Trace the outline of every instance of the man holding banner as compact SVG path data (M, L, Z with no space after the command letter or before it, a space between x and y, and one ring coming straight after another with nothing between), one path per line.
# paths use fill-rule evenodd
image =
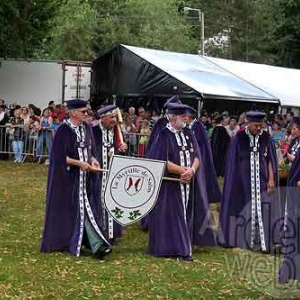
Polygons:
M99 211L99 197L100 191L99 187L95 186L95 178L97 175L92 172L99 169L99 164L95 156L96 149L91 129L84 123L87 113L86 101L78 99L67 101L67 106L70 118L58 128L54 138L50 159L48 178L45 223L41 246L41 252L66 251L76 256L80 256L81 246L84 245L91 249L94 255L98 258L102 258L111 252L110 245L102 231L101 221Z
M168 112L169 122L166 127L162 129L154 141L152 146L148 154L148 158L166 161L167 164L168 177L174 177L175 180L167 180L163 181L156 205L148 216L149 224L149 253L154 256L180 258L187 262L192 261L192 245L201 245L199 246L215 245L215 240L210 219L210 214L205 185L205 181L202 170L201 157L197 143L191 130L183 131L185 126L187 105L172 103L168 105Z
M97 153L97 158L100 164L103 169L109 169L110 165L110 161L113 154L125 152L127 149L127 144L123 142L123 139L121 131L117 123L117 107L114 105L107 105L107 106L100 108L97 112L100 118L99 125L93 127L93 132L96 145ZM107 237L112 241L117 238L122 237L122 227L114 221L112 217L107 213L104 203L104 194L107 181L108 172L104 172L100 174L98 183L101 187L101 203L102 211L103 227L106 232Z

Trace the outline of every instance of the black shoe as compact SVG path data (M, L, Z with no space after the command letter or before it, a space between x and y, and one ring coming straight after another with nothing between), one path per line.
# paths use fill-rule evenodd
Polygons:
M103 259L104 257L112 252L112 249L110 247L104 246L100 246L95 254L94 254L97 259Z
M186 257L182 257L182 260L185 262L189 263L194 261L192 257L190 256L184 256Z

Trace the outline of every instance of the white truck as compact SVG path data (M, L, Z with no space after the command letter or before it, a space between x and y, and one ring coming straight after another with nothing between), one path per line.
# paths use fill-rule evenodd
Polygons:
M90 100L91 65L92 63L68 61L46 61L34 60L12 59L0 59L0 99L3 99L7 105L18 104L22 106L27 105L31 103L42 109L46 107L51 100L58 104L71 99L78 98L86 100Z

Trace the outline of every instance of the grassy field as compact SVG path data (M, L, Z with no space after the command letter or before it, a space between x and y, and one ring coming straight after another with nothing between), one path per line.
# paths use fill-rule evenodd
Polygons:
M113 253L104 261L98 261L86 253L79 258L72 257L61 253L43 254L39 253L39 247L44 215L45 193L47 170L45 166L29 164L19 165L0 161L0 298L19 299L137 299L271 299L276 296L283 298L292 295L300 297L300 293L285 286L278 286L276 276L279 260L269 255L264 255L236 249L210 248L194 248L194 262L189 264L179 261L153 258L146 254L147 242L147 234L140 231L138 225L128 227L123 238L114 248Z

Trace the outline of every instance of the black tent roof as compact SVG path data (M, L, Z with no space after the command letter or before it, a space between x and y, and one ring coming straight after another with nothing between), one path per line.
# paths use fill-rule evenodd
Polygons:
M100 97L109 97L113 95L122 96L168 96L176 94L188 98L194 98L232 100L279 104L279 100L273 96L222 68L206 58L198 55L180 53L148 49L124 45L120 45L115 48L94 61L92 67L93 72L92 76L91 97L92 101Z

